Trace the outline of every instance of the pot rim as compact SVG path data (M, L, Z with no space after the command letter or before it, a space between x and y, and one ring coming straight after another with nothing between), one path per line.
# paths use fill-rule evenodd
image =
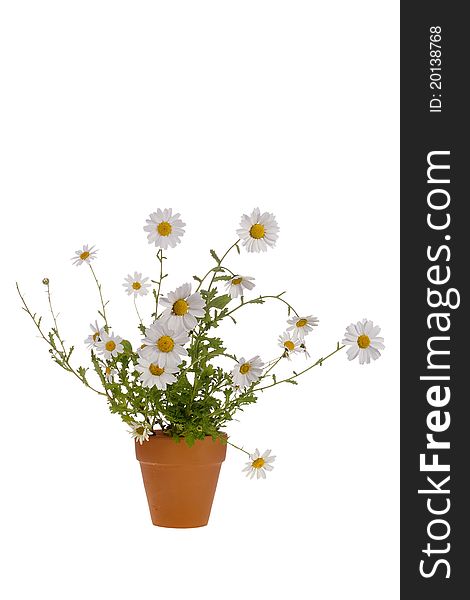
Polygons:
M227 437L220 436L213 440L211 436L206 436L201 439L197 439L191 446L185 442L184 438L181 438L177 441L170 436L161 431L155 431L157 432L141 444L136 441L135 446L135 451L137 459L142 463L167 465L190 464L197 465L223 462L227 451Z
M153 432L149 437L150 440L153 437L161 437L159 438L165 437L169 439L173 439L172 436L161 429L158 429L153 431ZM220 437L224 438L228 440L228 436L229 438L228 433L220 431L222 432L218 432ZM210 438L211 438L212 440L213 436L208 434L204 435L205 439ZM181 442L185 440L185 436L179 436ZM199 438L196 438L196 440L203 441Z

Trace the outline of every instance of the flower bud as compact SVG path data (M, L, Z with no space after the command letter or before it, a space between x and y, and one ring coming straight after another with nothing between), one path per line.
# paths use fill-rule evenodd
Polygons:
M49 286L49 280L47 277L43 279L42 282L43 284L47 286L48 284Z

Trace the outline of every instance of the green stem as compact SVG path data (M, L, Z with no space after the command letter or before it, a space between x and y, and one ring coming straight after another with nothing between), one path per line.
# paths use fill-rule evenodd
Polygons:
M207 360L207 359L206 355L190 363L187 367L180 370L180 374L186 373L192 371L195 366L199 364L202 360ZM236 362L238 362L237 361L234 356L224 352L221 352L216 355L218 356L222 356L227 357Z
M136 294L134 294L134 303L135 309L141 325L143 326L143 322L137 306L136 298L137 298Z
M99 282L91 263L88 263L88 265L96 283L99 293L101 303L102 311L102 312L98 311L99 313L103 318L105 323L105 327L104 328L107 334L108 332L109 334L109 327L106 315L105 305L106 307L106 305L103 298L101 285Z
M217 267L209 270L200 281L198 286L196 292L200 290L203 283L208 276L212 273L212 277L208 287L207 292L209 293L219 270L221 268L225 269L225 267L221 267L222 263L230 252L236 247L238 247L240 240L238 240L232 244L217 262ZM197 333L193 337L194 350L193 355L197 356L199 347L200 337L208 328L204 328L199 324ZM190 401L192 403L197 394L197 386L199 379L196 371ZM200 361L196 359L196 361L191 363L190 368ZM232 271L226 269L230 272Z
M260 380L265 378L269 373L284 357L284 352L280 357L276 359L273 363L265 372L260 379Z
M67 356L68 354L65 348L65 345L58 331L55 319L55 334L61 345L63 352L59 351L44 334L41 328L40 323L41 317L37 321L34 314L30 310L19 288L18 283L16 283L17 290L23 305L23 309L30 317L32 319L42 338L51 348L52 353L54 356L56 361L64 370L73 374L88 388L98 394L109 398L108 393L100 391L89 384L85 377L81 376L71 365Z
M251 457L251 453L236 445L227 440L227 442L226 443L239 450L243 452L249 456L250 457Z
M286 305L298 318L299 315L292 305L281 297L285 292L280 293L282 294L276 295L272 295L260 296L251 300L245 301L241 303L236 307L224 315L222 318L228 317L241 308L249 304L261 304L260 300L271 299L276 299L280 301Z
M238 240L233 244L229 248L221 258L217 266L220 268L223 262L228 255L231 251L233 249L238 246L240 240ZM213 284L216 276L217 276L217 271L214 271L207 291L209 292L210 291Z
M235 277L235 273L232 270L225 266L223 266L219 267L223 269L223 270L228 272L231 276L233 278Z
M65 345L59 334L57 319L53 309L49 281L48 281L46 285L48 300L51 315L54 323L55 333L58 340L61 345L64 357L65 360L67 356L67 352L65 346Z
M156 320L158 317L158 311L161 288L162 281L165 277L163 273L163 261L165 258L163 255L163 250L159 249L157 253L157 258L160 264L160 271L158 283L157 291L154 290L154 295L156 304L155 311L154 315Z
M212 273L213 273L209 286L207 291L209 292L213 284L218 271L211 268L204 276L200 281L196 291L197 293L201 287L206 278ZM217 266L216 269L221 267L222 263L233 248L238 247L240 240L238 240L233 244L229 248L217 262ZM230 272L232 271L226 269Z
M285 382L291 382L298 377L303 374L307 372L319 364L321 366L325 360L326 360L341 350L346 346L344 345L340 345L338 341L337 347L335 350L326 356L319 359L316 362L305 369L289 377L275 382L269 385L253 389L253 393L254 392L265 390Z

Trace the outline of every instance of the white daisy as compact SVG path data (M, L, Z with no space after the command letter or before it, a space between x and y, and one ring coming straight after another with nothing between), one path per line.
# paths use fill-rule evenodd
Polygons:
M125 279L125 283L122 284L126 289L128 295L134 294L135 296L140 295L142 296L148 294L148 288L152 287L149 283L145 283L150 279L148 277L142 278L142 273L134 272L134 275L128 275Z
M148 232L148 239L149 243L155 243L156 246L166 250L169 247L174 247L181 241L180 239L184 232L183 227L186 225L179 219L180 215L179 213L172 215L172 209L166 209L162 210L158 209L157 212L152 213L146 221L147 225L143 229Z
M113 357L116 357L119 353L123 352L123 346L121 343L123 338L119 336L115 336L114 334L108 334L103 330L100 337L100 341L95 344L99 352L104 355L105 359L109 360Z
M244 289L248 290L252 290L255 286L253 277L241 276L236 276L227 281L226 285L227 291L229 291L231 298L234 299L240 296L244 296Z
M139 357L138 364L136 365L136 369L140 374L139 378L142 382L144 387L152 388L154 386L161 390L166 390L168 384L176 383L177 378L173 375L178 372L178 368L170 366L162 367L155 363L143 357Z
M142 445L144 441L148 441L149 437L152 432L149 424L145 422L134 422L130 425L131 429L129 432L135 440L136 442L138 441Z
M205 313L205 303L201 296L198 292L191 294L191 284L187 283L177 288L174 292L170 292L167 297L160 300L162 305L168 307L161 316L169 328L176 332L192 330L197 324L196 317L203 317Z
M359 363L362 364L366 363L369 364L371 360L375 360L381 356L380 350L385 348L382 337L377 337L381 329L378 325L374 327L373 322L365 319L354 324L348 326L345 333L345 337L341 342L350 346L347 351L348 359L352 360L359 356Z
M232 370L232 377L235 386L241 389L248 387L254 382L258 380L261 377L264 364L261 360L259 356L256 356L247 361L242 357Z
M276 457L274 456L270 456L272 450L267 450L261 455L257 448L254 453L250 455L250 462L247 462L243 472L246 472L247 478L249 475L251 480L256 474L257 479L261 478L265 479L266 475L265 471L272 471L274 467L272 465Z
M117 374L117 370L109 366L108 365L105 369L104 377L107 383L112 383L113 381L113 377Z
M74 265L79 266L85 262L89 264L93 260L96 258L97 250L93 249L96 247L94 245L90 247L87 245L83 245L82 249L80 249L75 252L75 256L71 258Z
M290 355L299 353L303 351L302 346L303 340L299 338L297 334L286 331L283 334L279 336L278 341L280 347L283 348L285 357L290 359Z
M154 322L150 327L146 329L146 337L143 341L143 345L139 351L140 355L150 361L164 368L178 366L182 360L181 356L187 356L187 351L183 346L189 341L189 337L186 332L182 332L176 333L167 327L166 323Z
M292 331L296 332L299 338L304 338L309 332L313 331L313 327L318 326L319 319L310 315L305 317L295 316L287 320L289 325L290 325L287 329L287 331Z
M278 236L279 227L273 214L266 212L261 214L258 207L249 216L245 214L241 217L240 228L237 232L248 252L255 252L266 251L268 246L274 247Z
M99 327L97 323L97 321L94 322L96 323L90 325L92 332L84 341L88 346L88 348L92 348L96 347L97 342L99 342L101 337L101 335L104 330L104 329Z

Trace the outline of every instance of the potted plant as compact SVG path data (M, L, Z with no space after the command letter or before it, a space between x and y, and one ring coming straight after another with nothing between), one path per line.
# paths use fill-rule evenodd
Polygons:
M117 334L110 324L101 284L94 269L97 250L87 245L76 251L72 260L75 265L88 267L97 287L100 303L98 315L85 342L89 346L91 366L74 366L72 362L74 347L65 344L53 306L49 278L43 279L53 327L44 330L42 318L31 311L18 286L23 308L31 318L48 347L52 360L106 400L112 413L117 413L129 427L135 442L136 456L140 463L152 520L155 525L167 527L199 527L207 524L220 470L228 444L246 454L247 460L244 470L247 476L262 479L272 470L275 458L270 450L250 452L230 441L224 428L244 406L256 402L260 392L284 384L297 384L297 379L348 346L347 357L365 365L378 358L384 347L379 328L367 319L348 325L343 340L328 353L286 377L276 376L276 368L281 362L303 354L308 360L307 339L319 322L315 316L297 312L283 294L255 295L255 279L232 270L227 264L228 256L243 249L249 252L264 252L275 245L279 229L274 215L256 209L249 215L242 216L237 240L220 256L210 249L212 264L205 273L165 294L163 290L167 252L180 243L185 231L185 223L170 208L151 213L145 225L149 243L157 247L158 277L151 279L138 272L128 275L124 282L125 291L132 297L137 315L140 340L131 340ZM269 301L282 303L287 311L286 331L278 337L279 352L272 360L264 361L257 354L251 357L237 356L228 350L216 331L222 321L229 319L235 323L246 305L265 303ZM138 308L138 298L151 293L154 298L154 310L148 318L142 318Z

